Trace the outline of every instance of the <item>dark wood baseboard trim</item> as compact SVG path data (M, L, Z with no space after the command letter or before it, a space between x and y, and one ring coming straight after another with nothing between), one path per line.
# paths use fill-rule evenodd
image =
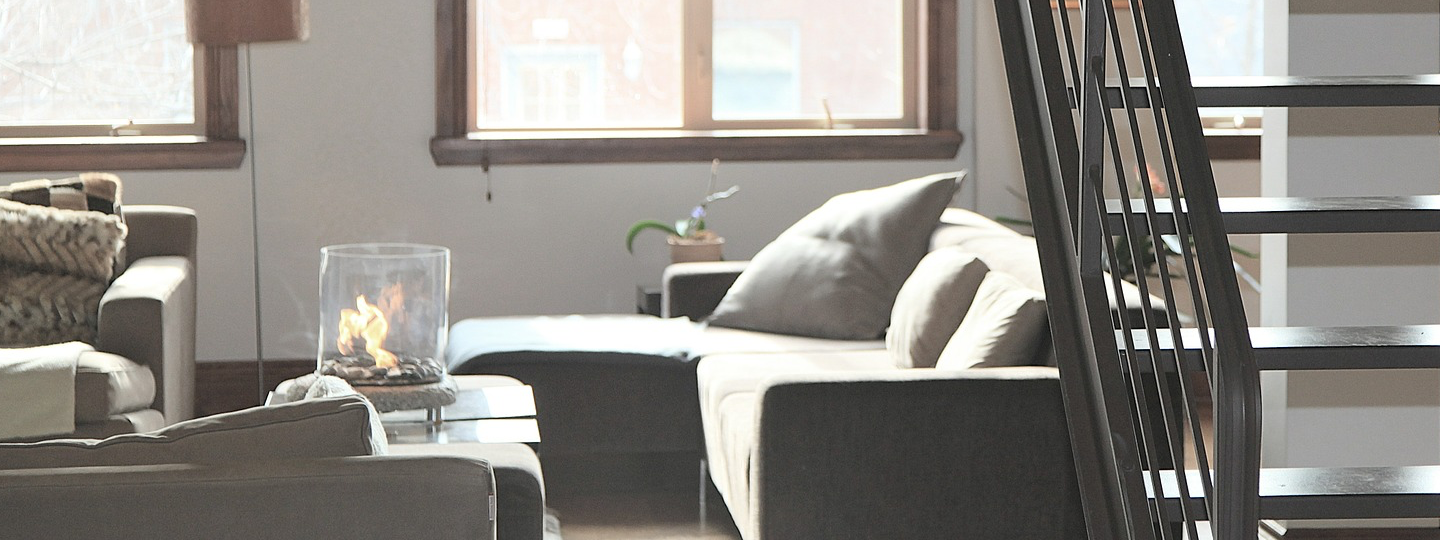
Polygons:
M197 361L195 373L196 395L195 411L198 417L241 409L261 405L261 400L257 383L257 362L253 360ZM310 359L265 360L265 388L272 389L282 381L313 372L316 366L315 360Z

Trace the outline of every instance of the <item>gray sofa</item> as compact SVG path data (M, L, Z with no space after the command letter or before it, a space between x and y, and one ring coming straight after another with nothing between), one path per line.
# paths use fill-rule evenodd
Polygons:
M350 394L255 408L183 422L155 432L121 435L102 440L64 439L27 443L0 443L0 520L5 538L271 538L275 539L380 538L495 539L495 482L487 461L455 457L382 455L385 439L373 410L362 396Z

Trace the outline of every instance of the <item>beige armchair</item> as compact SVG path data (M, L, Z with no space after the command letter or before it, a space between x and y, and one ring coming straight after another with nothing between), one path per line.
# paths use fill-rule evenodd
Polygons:
M81 353L77 364L74 437L101 438L117 434L150 431L194 417L194 389L197 217L191 209L171 206L129 205L122 210L129 232L126 238L125 267L108 288L100 302L95 352Z

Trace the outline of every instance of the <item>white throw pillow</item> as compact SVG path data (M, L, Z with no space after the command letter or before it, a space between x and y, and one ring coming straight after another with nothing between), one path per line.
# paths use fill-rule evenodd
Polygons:
M1047 328L1046 304L1042 295L1007 274L991 271L982 281L966 315L940 355L935 367L943 369L960 369L1037 364L1036 353L1044 339Z
M949 247L932 251L921 260L899 291L892 311L890 327L886 337L887 346L899 368L934 367L951 336L955 333L972 302L979 287L989 270L987 265L973 254L958 248Z

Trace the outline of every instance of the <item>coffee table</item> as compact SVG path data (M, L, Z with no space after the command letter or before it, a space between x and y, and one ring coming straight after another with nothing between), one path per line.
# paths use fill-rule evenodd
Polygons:
M445 444L453 442L498 443L524 443L534 448L540 441L532 388L508 377L479 375L455 375L458 388L455 403L442 407L438 414L424 410L409 410L381 413L381 420L390 444Z

